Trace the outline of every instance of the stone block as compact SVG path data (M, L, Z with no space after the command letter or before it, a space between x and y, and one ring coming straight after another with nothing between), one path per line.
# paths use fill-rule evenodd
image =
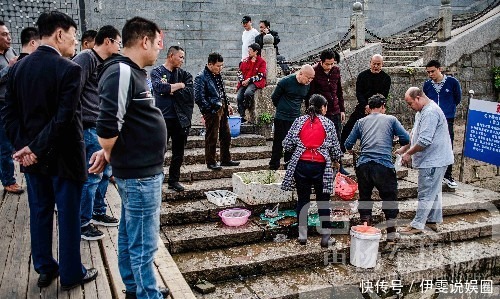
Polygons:
M281 185L285 172L281 171L262 170L260 171L244 172L234 173L232 178L233 192L237 194L239 199L248 205L252 205L273 204L281 202L289 202L294 200L295 198L294 192L290 191L285 191L281 189Z

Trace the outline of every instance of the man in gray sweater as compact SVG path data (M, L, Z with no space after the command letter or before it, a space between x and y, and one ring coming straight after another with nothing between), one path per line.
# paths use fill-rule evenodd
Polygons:
M96 123L99 112L98 75L98 69L104 60L114 54L119 53L121 45L121 37L119 31L112 26L108 25L102 27L98 32L95 39L95 46L91 49L84 50L72 59L82 67L81 94L83 132L86 151L86 162L90 163L90 158L93 153L102 149L98 142L96 130ZM105 197L111 171L109 164L105 169L102 174L95 174L89 173L88 178L83 187L81 202L81 238L87 240L98 240L104 238L104 234L92 224L97 224L105 226L118 226L119 222L116 218L106 215L106 208ZM92 165L87 164L87 169Z
M382 207L386 220L387 234L387 241L393 242L396 237L395 231L396 231L395 221L398 214L397 192L397 178L395 168L392 160L393 138L397 135L402 146L409 144L409 135L395 116L385 114L386 108L386 100L384 96L380 94L376 94L369 98L368 103L370 110L370 114L356 122L350 134L345 143L345 148L351 151L358 138L361 143L361 152L356 167L356 174L359 190L359 210L361 222L367 222L368 226L372 224L372 210L373 206L372 193L374 186L378 191L383 202Z
M421 233L426 226L434 230L437 230L437 224L443 222L442 211L442 183L447 166L454 163L454 158L446 119L443 112L440 107L426 96L423 91L416 87L410 87L405 94L405 100L410 108L417 111L413 128L411 134L411 147L408 145L402 147L395 153L402 154L402 163L407 165L412 163L413 168L418 169L418 205L415 217L409 226L400 228L400 234L416 234Z

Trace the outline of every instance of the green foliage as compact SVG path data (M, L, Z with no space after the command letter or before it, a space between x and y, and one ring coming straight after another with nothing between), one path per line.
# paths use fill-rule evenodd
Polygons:
M494 67L493 69L492 67L493 78L493 82L494 88L498 91L500 91L500 67Z
M416 72L415 68L407 67L409 68L406 68L405 72L412 76L414 76Z
M260 114L257 119L259 125L263 125L270 124L273 122L273 115L267 112L263 112L265 113Z

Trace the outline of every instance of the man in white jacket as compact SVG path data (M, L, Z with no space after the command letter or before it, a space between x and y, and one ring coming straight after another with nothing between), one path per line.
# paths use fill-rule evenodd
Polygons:
M252 23L251 18L250 16L244 16L242 19L242 25L244 29L243 33L242 34L242 60L248 56L248 48L251 44L255 42L255 37L259 35L259 33L256 29L252 27Z

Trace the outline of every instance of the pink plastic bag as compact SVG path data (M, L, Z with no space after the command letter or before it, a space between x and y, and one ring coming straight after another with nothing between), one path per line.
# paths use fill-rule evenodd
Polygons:
M342 174L338 171L337 174L335 178L335 194L339 196L342 199L347 201L353 199L358 188L357 182L347 176Z

